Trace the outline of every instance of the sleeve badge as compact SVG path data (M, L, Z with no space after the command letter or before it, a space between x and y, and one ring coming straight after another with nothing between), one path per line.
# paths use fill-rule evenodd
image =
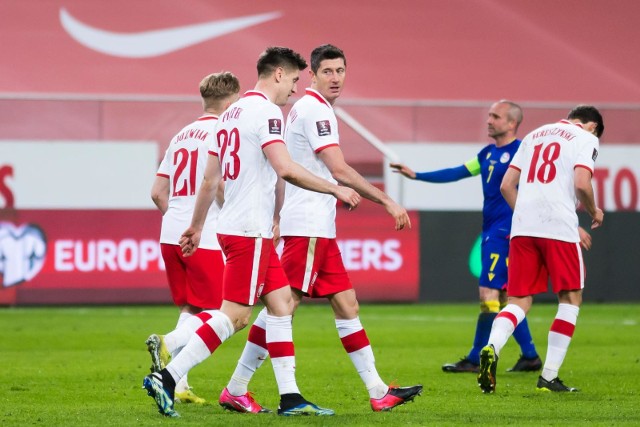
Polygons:
M268 122L269 134L273 134L282 135L282 123L280 119L269 119Z
M322 120L316 122L317 132L318 130L318 136L326 136L331 134L331 126L329 120Z

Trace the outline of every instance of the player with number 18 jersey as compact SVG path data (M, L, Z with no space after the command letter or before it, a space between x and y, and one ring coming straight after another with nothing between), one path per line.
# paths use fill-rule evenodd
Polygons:
M579 242L578 225L578 218L576 213L577 201L574 188L574 169L578 167L586 168L593 174L595 161L599 147L599 141L596 136L584 130L580 126L563 119L558 123L542 126L527 135L510 166L521 172L517 199L513 216L511 236L524 236L541 237L570 242Z

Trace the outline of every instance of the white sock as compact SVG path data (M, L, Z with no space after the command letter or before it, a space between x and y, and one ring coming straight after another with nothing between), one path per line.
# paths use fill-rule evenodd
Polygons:
M188 375L184 375L176 385L175 392L183 392L189 390L188 379ZM181 312L178 319L175 330L179 329L182 324L188 319L194 315L187 312ZM172 358L175 358L183 347L182 345L171 352Z
M170 352L174 358L187 343L196 330L202 326L204 322L199 317L191 314L188 318L184 319L180 322L178 327L164 336L164 342L169 352ZM214 313L214 311L210 311L209 314Z
M189 390L188 379L188 375L186 374L176 383L175 392L183 392Z
M184 312L180 313L176 326L176 329L180 327L183 322L187 319L193 316L193 314L187 312Z
M379 399L385 396L388 391L388 387L380 377L375 366L375 360L372 348L360 321L358 316L356 318L347 320L343 319L336 319L335 322L338 333L343 345L369 393L370 398Z
M240 396L248 393L248 385L254 373L262 364L268 356L268 352L266 346L266 321L267 313L266 308L263 308L258 315L249 332L249 336L234 372L227 386L229 393L235 396Z
M183 377L188 373L190 369L207 359L221 344L234 334L234 328L232 323L228 316L220 311L215 311L210 319L193 334L185 346L176 357L168 364L166 368L177 383Z
M488 343L494 346L497 357L517 326L525 317L525 312L517 305L513 304L509 304L500 311L494 320L489 338Z
M574 305L559 303L558 310L554 322L553 322L548 335L548 344L545 362L541 376L546 380L550 381L558 377L559 370L562 365L573 335L579 312L579 307Z
M295 378L295 355L292 337L292 315L278 317L266 315L266 340L280 395L291 393L300 393Z

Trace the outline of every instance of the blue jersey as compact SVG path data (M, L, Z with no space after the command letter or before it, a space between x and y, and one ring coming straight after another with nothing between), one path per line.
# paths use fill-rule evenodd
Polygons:
M512 142L499 148L494 144L487 145L478 153L477 158L464 164L472 175L480 174L482 179L483 195L483 233L501 236L507 236L510 232L513 212L503 197L500 191L500 185L512 159L520 145L521 140L517 139Z
M460 166L428 172L422 172L416 173L416 179L428 182L440 183L451 182L477 175L481 175L483 190L483 216L481 258L482 268L479 279L479 285L500 290L505 288L507 282L508 264L509 240L513 212L503 197L500 191L500 185L509 165L520 145L521 141L516 139L510 143L501 147L491 144L483 148L476 157Z

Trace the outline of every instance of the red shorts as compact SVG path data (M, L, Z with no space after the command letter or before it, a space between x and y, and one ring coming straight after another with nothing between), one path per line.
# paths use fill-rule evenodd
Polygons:
M265 295L277 289L287 286L289 283L273 245L273 240L269 239L218 234L218 240L226 258L223 281L223 299L234 302L253 306L261 295Z
M548 288L548 281L551 280L552 289L555 294L561 291L578 290L583 289L586 272L579 243L568 242L545 238L522 236L518 236L511 239L509 254L508 281L507 292L508 296L522 297L546 292Z
M224 263L221 250L199 249L191 256L183 257L180 245L166 244L162 243L161 252L165 265L167 277L173 300L176 305L181 306L188 304L196 307L208 309L219 309L222 301L222 282Z
M281 259L284 270L289 278L291 287L299 290L311 297L324 297L353 288L344 266L339 248L335 239L311 237L283 236L284 246Z

